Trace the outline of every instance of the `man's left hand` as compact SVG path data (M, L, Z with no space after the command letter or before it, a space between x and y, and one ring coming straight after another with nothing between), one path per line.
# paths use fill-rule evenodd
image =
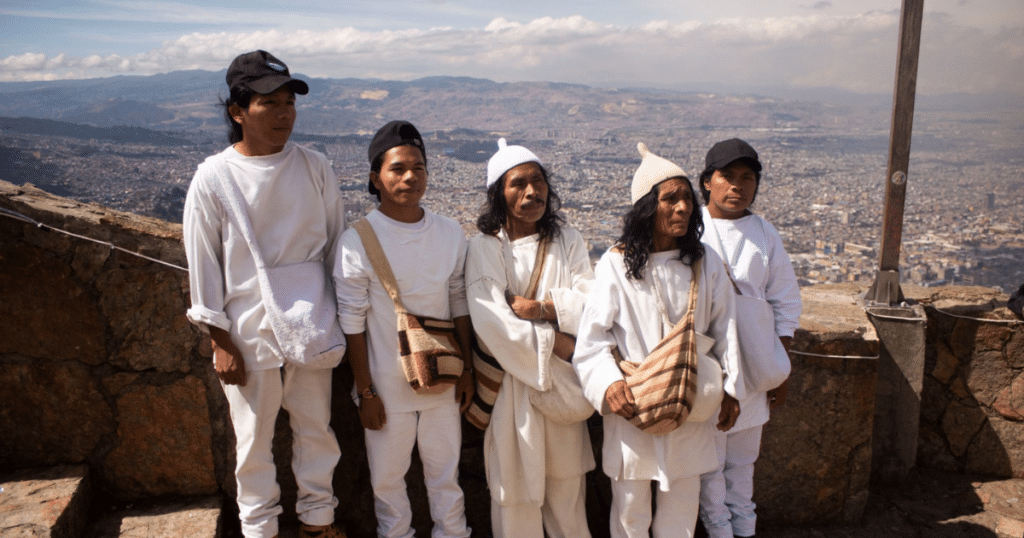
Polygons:
M456 383L455 388L455 398L460 406L460 413L464 414L467 410L472 400L475 393L474 375L473 370L465 369Z

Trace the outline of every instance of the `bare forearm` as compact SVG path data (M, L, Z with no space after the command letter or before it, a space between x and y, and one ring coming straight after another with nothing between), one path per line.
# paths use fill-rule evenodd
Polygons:
M366 333L350 334L346 334L347 348L346 353L348 361L351 367L356 388L360 394L374 382L370 371L366 340Z

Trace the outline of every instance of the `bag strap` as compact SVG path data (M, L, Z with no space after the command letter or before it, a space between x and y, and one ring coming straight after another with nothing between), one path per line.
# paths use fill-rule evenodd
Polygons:
M548 249L550 244L550 239L541 239L538 244L538 248L535 262L528 287L525 293L525 298L536 300L536 296L539 285L540 278L546 263Z
M673 328L655 347L655 350L667 344L681 334L688 328L691 332L695 332L695 323L691 322L687 323L688 319L692 320L696 307L699 290L698 282L700 278L702 262L701 260L691 265L692 276L689 293L687 310L679 321Z
M704 220L707 225L705 229L711 228L711 235L719 249L724 255L726 250L719 234L717 227L714 222L714 219L705 205L702 209ZM741 296L742 294L733 276L731 267L730 266L723 256L722 260L728 276L736 294ZM742 248L742 244L741 246L737 248Z
M390 265L372 225L364 218L359 220L352 225L357 231L372 267L379 280L393 301L397 312L402 313L407 312L401 300L396 281Z
M252 253L258 273L262 273L265 267L264 261L255 237L255 233L248 214L243 205L244 198L238 185L232 178L226 161L220 158L213 167L215 179L212 185L214 193L220 201L230 219L236 226Z

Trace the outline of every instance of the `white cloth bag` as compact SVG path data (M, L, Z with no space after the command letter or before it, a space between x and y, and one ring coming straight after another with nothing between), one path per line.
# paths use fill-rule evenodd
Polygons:
M226 163L220 163L216 172L218 179L214 191L251 250L255 263L264 306L283 358L300 367L312 369L333 368L342 361L346 348L346 341L339 324L334 291L322 259L271 267L266 267L254 235L251 222L242 204L243 197L239 188L230 176Z
M791 374L791 364L788 354L775 331L774 309L768 301L755 297L743 295L735 281L730 264L725 261L727 253L713 221L705 208L705 223L722 254L723 262L736 293L736 320L744 382L747 394L770 391L782 384ZM742 245L738 245L737 252L742 251Z

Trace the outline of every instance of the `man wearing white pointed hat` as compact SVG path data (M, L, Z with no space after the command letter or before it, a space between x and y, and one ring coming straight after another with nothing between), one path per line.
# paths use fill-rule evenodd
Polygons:
M487 167L487 201L477 223L480 233L469 241L466 268L467 294L472 321L481 349L487 349L505 371L484 438L487 478L491 496L492 531L495 538L589 538L585 507L585 473L595 465L585 420L594 410L584 399L571 363L579 317L593 278L587 247L578 231L563 224L558 197L539 158L529 150L501 139ZM555 413L534 399L552 391L556 375L574 382L583 408L579 415L564 417L560 405ZM527 291L538 266L540 270L533 293Z

